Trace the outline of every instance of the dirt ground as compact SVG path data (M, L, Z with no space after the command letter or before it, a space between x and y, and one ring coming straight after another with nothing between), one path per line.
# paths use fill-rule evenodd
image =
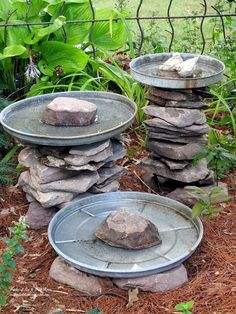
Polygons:
M202 219L204 226L204 238L196 252L184 264L188 270L189 282L181 288L164 293L155 293L139 292L139 299L131 308L127 309L128 293L117 288L112 289L105 294L98 297L87 296L69 287L60 284L49 278L48 274L50 266L57 255L49 244L46 229L40 231L26 230L30 240L24 244L25 253L16 257L17 270L15 274L11 293L8 300L8 305L0 310L0 313L8 314L15 313L21 314L26 313L34 314L63 313L85 313L92 308L99 308L103 314L161 314L176 313L175 305L179 303L194 300L194 306L193 313L200 314L231 314L236 313L236 206L235 202L236 192L236 172L232 171L224 180L228 185L232 200L225 204L219 204L223 209L217 217L209 219ZM139 166L140 160L146 153L145 149L141 149L136 140L132 140L129 149L130 156L124 158L121 162L127 170L126 174L120 181L122 191L133 191L154 192L165 195L168 189L157 187L155 191L151 191L143 182L143 174ZM10 235L7 227L11 225L11 221L15 221L27 212L27 203L23 192L15 187L8 187L0 197L0 211L4 210L6 214L0 216L0 237ZM0 256L4 248L4 244L0 242Z

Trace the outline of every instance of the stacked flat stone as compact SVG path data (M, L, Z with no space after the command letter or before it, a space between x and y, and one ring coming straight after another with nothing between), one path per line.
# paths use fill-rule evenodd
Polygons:
M148 133L147 146L150 150L151 154L142 160L142 168L150 174L156 175L159 181L163 183L170 180L184 183L185 184L194 183L203 184L211 184L213 180L213 173L207 167L207 163L205 159L200 160L196 165L192 165L195 154L202 151L202 144L207 143L207 134L209 131L209 127L206 122L206 118L204 114L201 110L207 108L207 104L203 103L200 94L205 92L200 90L174 90L160 89L155 87L151 87L147 98L150 102L148 106L144 108L145 114L149 117L145 122Z
M19 178L18 184L26 193L27 198L30 203L29 210L32 217L32 212L47 211L47 218L52 218L49 214L48 209L53 213L75 199L79 199L85 196L93 194L117 191L119 188L119 184L117 180L124 172L124 168L116 165L116 161L125 156L126 150L118 140L114 139L93 144L70 147L49 147L41 146L24 148L20 153L18 158L18 162L29 169L22 172Z

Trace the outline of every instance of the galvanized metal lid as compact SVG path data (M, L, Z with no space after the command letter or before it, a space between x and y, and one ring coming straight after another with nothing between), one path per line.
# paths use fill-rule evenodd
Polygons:
M187 89L198 88L208 86L217 82L221 80L222 78L225 67L223 63L217 59L202 55L187 53L181 53L181 57L185 60L195 57L199 57L198 63L198 67L201 71L201 76L194 78L175 78L158 76L157 72L160 65L173 56L173 53L161 53L157 54L149 54L133 59L130 64L131 74L134 79L146 85L151 86L170 89Z
M173 268L179 265L193 253L202 240L203 234L203 227L199 218L191 219L191 209L180 203L171 199L153 194L137 192L114 192L90 196L71 203L56 214L49 224L48 233L49 240L55 251L69 263L75 267L83 271L100 276L120 278L129 278L143 276L162 272ZM162 243L153 247L139 250L133 250L111 247L95 237L94 233L99 225L110 213L115 211L120 208L124 208L133 213L136 213L152 221L157 227L159 231Z
M105 92L81 91L75 91L73 92L65 92L48 94L29 98L13 103L3 110L0 115L0 121L6 131L21 142L31 144L36 144L54 146L70 146L88 144L107 139L118 135L131 125L135 117L137 110L135 103L124 96L113 93ZM97 105L97 122L87 126L79 127L57 126L47 125L40 120L46 107L55 97L72 97L89 101Z

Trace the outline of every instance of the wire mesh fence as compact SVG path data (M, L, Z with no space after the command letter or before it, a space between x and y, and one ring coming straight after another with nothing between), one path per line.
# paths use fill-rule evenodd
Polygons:
M180 26L174 24L175 21L198 20L199 24L198 30L201 41L200 53L203 54L206 46L206 42L205 27L207 19L218 19L221 25L223 37L226 42L227 38L227 26L225 22L227 18L236 18L236 6L229 12L222 11L217 6L209 5L206 0L199 1L202 7L202 13L185 15L174 15L170 13L175 4L173 0L169 0L167 6L166 15L141 16L141 10L145 4L145 0L139 0L135 12L136 12L135 16L128 16L112 18L96 18L96 12L93 0L88 0L89 2L92 18L88 19L81 19L78 15L78 19L68 20L65 21L65 25L77 24L80 25L86 23L90 25L89 39L93 50L94 58L96 55L96 51L92 39L94 24L104 22L117 22L121 20L123 21L136 23L138 31L136 35L136 40L138 41L136 44L138 54L142 53L143 45L145 41L145 27L141 24L146 21L151 21L156 23L159 21L167 21L169 28L166 32L166 40L170 41L167 43L168 51L171 51L173 47L173 43L176 38L176 28ZM6 46L8 28L13 27L26 27L30 33L31 31L31 26L48 26L53 24L53 21L43 21L29 22L29 13L34 0L26 0L27 6L25 14L24 22L11 22L11 18L17 9L9 10L5 21L0 23L0 29L4 28L4 42ZM61 27L64 33L64 42L66 42L66 32L65 27ZM236 0L224 0L226 1L236 4ZM63 15L63 8L61 11L61 15ZM209 8L212 10L209 12ZM121 4L123 1L120 1Z

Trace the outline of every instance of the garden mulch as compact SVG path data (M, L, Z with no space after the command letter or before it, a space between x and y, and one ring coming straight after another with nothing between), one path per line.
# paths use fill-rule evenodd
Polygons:
M193 313L202 314L229 314L236 313L236 206L235 202L236 192L236 171L232 171L223 181L227 183L232 199L227 203L220 205L223 209L217 217L209 219L202 219L204 226L204 237L202 243L196 251L184 264L188 272L189 282L180 288L163 293L139 292L138 301L131 307L127 309L128 297L128 292L117 288L110 290L104 295L97 297L87 296L71 288L53 281L48 274L51 265L56 256L48 241L46 229L41 231L27 230L29 241L23 244L25 249L24 253L16 257L17 270L14 275L11 293L8 300L8 305L4 308L0 309L0 313L16 313L20 314L27 313L38 314L59 313L85 313L92 308L99 308L103 314L161 314L176 313L175 305L179 303L194 300L194 306ZM169 188L158 188L154 191L148 188L142 179L144 174L140 169L139 164L141 158L148 153L143 149L141 149L137 140L132 139L129 148L130 155L121 161L127 172L120 180L122 190L129 191L155 192L164 195L168 192ZM0 197L0 211L6 214L0 216L0 237L9 235L8 229L12 221L17 221L21 215L25 215L27 208L27 202L23 193L18 187L6 187ZM0 242L0 257L4 249L4 244Z

